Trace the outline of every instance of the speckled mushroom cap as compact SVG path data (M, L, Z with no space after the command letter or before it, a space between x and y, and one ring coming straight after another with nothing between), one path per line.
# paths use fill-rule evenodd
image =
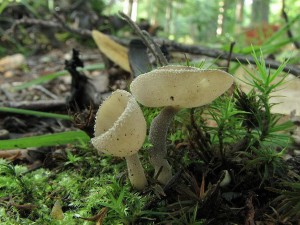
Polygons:
M95 137L91 139L93 146L99 151L111 155L119 157L124 157L136 154L143 144L146 136L146 122L142 112L138 104L129 92L122 90L114 91L111 96L106 99L100 107L96 115L95 128L94 126Z
M148 107L157 107L170 106L182 108L189 108L201 106L209 103L222 94L233 84L233 77L229 74L220 70L209 70L192 67L184 66L169 65L167 66L161 67L150 72L138 76L131 84L130 88L137 101Z

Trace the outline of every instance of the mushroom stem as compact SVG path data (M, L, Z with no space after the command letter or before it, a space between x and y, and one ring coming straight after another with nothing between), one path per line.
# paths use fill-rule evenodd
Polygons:
M142 190L146 187L148 183L145 175L144 170L139 159L138 154L135 154L125 157L127 164L129 179L133 187L137 189L138 190Z
M151 124L149 135L149 139L153 146L149 153L150 157L150 162L155 169L155 173L154 178L158 175L157 179L160 183L165 184L172 178L172 174L171 167L165 157L167 156L166 143L167 135L169 126L175 115L179 110L179 108L168 106L163 109L158 116L154 118ZM159 170L161 172L158 174Z

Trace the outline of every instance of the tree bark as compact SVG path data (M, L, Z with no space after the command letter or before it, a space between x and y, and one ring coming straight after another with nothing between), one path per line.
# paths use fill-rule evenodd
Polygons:
M166 11L166 22L165 31L167 34L168 35L172 34L171 33L171 29L172 15L172 0L168 0L167 2Z
M270 0L253 0L252 6L251 23L254 24L259 24L263 22L264 23L268 23L269 11Z
M238 24L242 24L243 23L244 9L244 0L238 0L236 6L236 20Z

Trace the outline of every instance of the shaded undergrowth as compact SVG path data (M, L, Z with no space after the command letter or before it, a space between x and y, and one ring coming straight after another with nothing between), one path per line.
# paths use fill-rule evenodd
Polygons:
M30 172L25 166L17 165L2 160L0 170L0 224L96 224L176 224L250 224L256 221L261 221L285 224L296 223L300 218L299 191L299 176L295 167L283 158L290 145L290 136L287 131L293 127L291 122L279 123L280 116L270 113L273 106L270 102L271 94L283 85L285 76L281 76L285 63L275 71L270 71L264 63L263 59L254 55L256 62L256 75L245 68L251 80L247 81L253 88L248 94L235 87L232 94L228 93L213 102L210 106L188 110L184 109L177 115L169 135L168 160L172 164L174 177L166 186L160 186L152 176L154 172L149 163L147 149L152 146L146 140L141 156L150 184L144 192L136 192L130 187L127 178L125 160L99 155L89 145L69 146L57 150L50 155L53 164L46 163L44 167ZM58 200L65 219L57 220L51 213L53 207ZM143 109L148 124L157 113L157 110Z

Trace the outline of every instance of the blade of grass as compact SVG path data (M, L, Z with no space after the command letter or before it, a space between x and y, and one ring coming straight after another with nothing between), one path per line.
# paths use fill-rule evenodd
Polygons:
M19 114L29 115L41 117L53 118L57 119L72 120L72 117L67 115L59 114L54 113L42 112L31 110L20 109L7 107L0 107L0 112L16 113Z
M284 46L285 46L294 42L295 41L299 40L300 38L300 36L296 36L298 37L295 37L291 39L287 39L280 41L277 42L273 44L268 44L261 47L261 49L264 53L265 54L269 54L274 53Z
M21 0L21 2L20 0L21 4L25 6L28 10L29 11L37 18L40 18L40 16L37 12L35 8L30 4L28 0Z
M6 140L0 140L0 150L6 150L20 148L22 149L32 147L41 147L52 146L69 144L74 143L80 143L81 141L88 142L90 139L88 135L85 132L81 131L65 131L67 132L56 133L30 137Z
M276 32L260 46L254 46L244 47L241 49L240 49L239 53L244 54L250 54L253 50L256 52L262 50L265 54L268 53L268 54L273 53L283 46L289 43L291 43L295 40L298 40L296 36L294 39L286 39L286 38L280 43L272 44L274 41L280 39L280 37L284 36L287 30L292 25L296 22L299 21L300 15L300 14L294 18L287 24L282 27ZM237 48L234 49L237 50Z
M0 15L4 10L10 3L10 1L3 1L5 2L2 1L0 5Z
M265 45L272 43L274 40L278 39L278 38L286 33L287 29L289 29L291 25L298 21L299 21L300 17L300 14L297 15L297 16L289 21L290 22L286 24L280 29L276 32L268 39L262 44Z
M60 71L43 76L25 83L12 88L15 90L20 90L31 87L32 86L49 82L50 81L57 78L68 74L68 71L64 70L62 71ZM94 65L89 65L83 68L80 67L76 69L79 71L86 71L98 69L102 69L104 68L104 64L92 64Z

